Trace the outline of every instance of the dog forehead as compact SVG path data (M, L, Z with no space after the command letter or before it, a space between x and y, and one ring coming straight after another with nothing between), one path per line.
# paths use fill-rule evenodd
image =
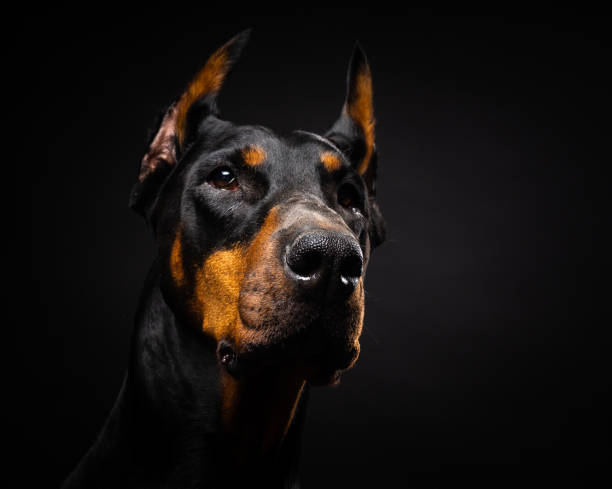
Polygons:
M321 184L331 178L341 167L348 166L342 153L332 144L321 136L303 131L295 131L278 139L278 143L275 148L276 152L270 152L267 172L278 189L310 191L317 195L321 193Z
M284 135L279 134L264 126L256 125L238 125L228 124L220 131L215 134L211 142L210 138L205 146L210 153L223 152L237 153L241 155L242 163L265 173L283 175L287 177L314 176L321 166L331 171L347 164L342 153L332 142L317 134L301 130L296 130Z

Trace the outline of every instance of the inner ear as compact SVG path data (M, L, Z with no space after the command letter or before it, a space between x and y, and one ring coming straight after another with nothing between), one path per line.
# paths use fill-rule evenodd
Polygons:
M136 183L130 196L129 207L144 217L148 214L146 209L150 209L158 189L177 162L177 146L176 123L177 113L176 104L172 103L159 119L156 129L145 154L142 159Z
M167 110L160 122L156 133L149 145L147 152L142 159L138 180L140 182L144 181L147 177L164 165L168 165L172 166L176 164L176 147L177 143L176 122L178 113L176 108L176 104L172 103Z

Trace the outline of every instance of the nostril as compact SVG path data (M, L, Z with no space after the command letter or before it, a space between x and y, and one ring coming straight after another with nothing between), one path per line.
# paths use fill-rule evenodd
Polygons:
M302 277L310 277L316 274L320 270L322 263L322 256L319 250L315 249L296 246L291 249L287 256L287 263L293 272Z
M343 258L340 264L339 271L340 277L343 283L347 281L352 282L357 280L361 277L362 273L362 260L361 253L354 252Z

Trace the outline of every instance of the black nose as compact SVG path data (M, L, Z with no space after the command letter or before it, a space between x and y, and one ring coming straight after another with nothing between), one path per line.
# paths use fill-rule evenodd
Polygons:
M288 247L286 253L287 273L304 288L318 294L324 294L327 300L334 301L344 300L354 291L362 274L363 256L358 242L352 237L346 234L318 230L302 233Z

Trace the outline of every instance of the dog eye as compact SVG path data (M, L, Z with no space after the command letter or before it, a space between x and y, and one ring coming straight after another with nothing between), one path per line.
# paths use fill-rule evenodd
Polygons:
M219 167L212 172L208 177L207 182L216 188L220 189L229 190L234 190L238 188L238 183L236 178L232 170L227 167Z
M359 195L357 191L353 186L348 184L344 184L339 188L338 193L338 201L340 205L346 208L359 208L361 200Z

